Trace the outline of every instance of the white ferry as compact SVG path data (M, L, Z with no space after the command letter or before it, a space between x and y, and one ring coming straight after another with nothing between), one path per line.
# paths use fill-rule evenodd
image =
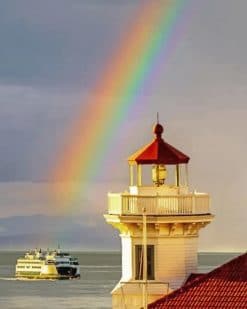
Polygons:
M25 254L25 256L17 259L16 268L16 277L19 278L42 279L63 279L80 278L80 268L79 263L77 258L71 256L69 253L63 252L59 249L50 251L51 250L44 251L35 249L37 250L29 251Z

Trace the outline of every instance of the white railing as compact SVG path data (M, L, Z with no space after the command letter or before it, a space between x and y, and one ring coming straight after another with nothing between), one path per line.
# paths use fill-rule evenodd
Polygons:
M182 215L201 214L205 214L210 213L209 206L210 202L208 194L197 194L199 193L182 195L166 196L153 196L133 195L108 193L108 214L129 215L139 215L143 213L143 208L147 209L146 210L146 214L151 215Z

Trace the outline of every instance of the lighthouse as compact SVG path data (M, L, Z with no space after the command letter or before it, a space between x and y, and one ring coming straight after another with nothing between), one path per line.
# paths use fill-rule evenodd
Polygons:
M154 138L152 142L138 150L128 158L129 170L129 185L127 190L121 193L108 193L108 213L104 215L106 222L120 231L122 250L122 277L112 292L112 308L138 309L147 307L147 304L156 300L182 286L190 274L197 272L197 257L199 230L204 227L212 221L213 216L210 212L210 198L208 194L194 191L189 188L188 165L190 158L182 152L166 142L162 135L164 130L162 125L157 121L153 129Z

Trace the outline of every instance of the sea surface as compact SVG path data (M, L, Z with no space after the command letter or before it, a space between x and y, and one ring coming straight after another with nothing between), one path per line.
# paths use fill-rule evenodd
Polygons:
M17 308L21 308L25 309L32 308L44 309L49 308L58 309L78 309L88 309L111 308L111 299L110 292L121 277L121 257L119 252L73 252L72 254L79 258L81 270L81 279L65 280L17 280L14 276L16 259L21 256L24 252L6 252L0 251L0 309ZM238 255L238 253L199 253L199 272L207 272Z

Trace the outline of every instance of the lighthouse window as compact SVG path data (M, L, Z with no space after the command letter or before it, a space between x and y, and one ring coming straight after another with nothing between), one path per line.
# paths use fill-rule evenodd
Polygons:
M136 245L135 248L135 279L138 280L142 280L143 278L143 246L141 245ZM147 279L150 280L154 280L154 245L147 245Z

